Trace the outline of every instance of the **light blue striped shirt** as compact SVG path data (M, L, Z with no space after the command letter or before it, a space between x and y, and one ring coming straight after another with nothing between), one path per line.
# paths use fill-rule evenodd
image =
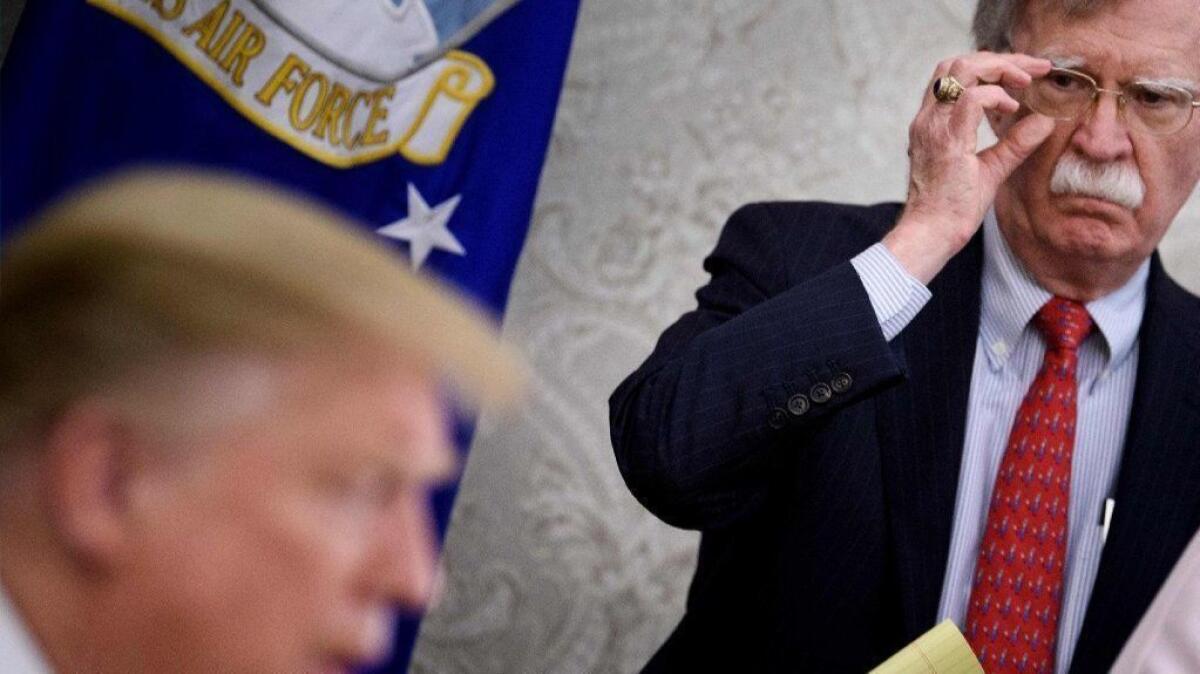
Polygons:
M1030 319L1052 295L1037 284L1010 250L1000 232L993 212L989 212L984 223L984 264L982 274L981 321L971 378L964 444L948 560L937 620L951 619L961 628L964 624L978 547L982 537L993 484L1018 406L1042 363L1045 347ZM1133 397L1138 358L1137 336L1144 311L1149 264L1148 259L1122 288L1086 305L1097 329L1081 345L1077 375L1079 384L1076 443L1073 456L1064 596L1059 626L1056 672L1068 672L1099 564L1103 543L1100 524L1103 505L1114 486ZM865 286L886 338L890 340L918 313L930 296L928 290L908 274L884 246L878 243L851 260Z

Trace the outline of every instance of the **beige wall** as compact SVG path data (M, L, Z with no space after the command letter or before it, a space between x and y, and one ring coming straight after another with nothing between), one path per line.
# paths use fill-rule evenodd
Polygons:
M472 453L447 545L447 595L426 621L413 669L423 672L625 672L638 670L679 618L694 562L696 534L670 529L649 515L628 495L615 469L607 434L606 399L613 387L647 355L659 331L695 303L691 294L706 278L699 265L728 214L742 202L764 199L826 199L865 202L900 198L904 193L906 129L934 63L963 49L972 0L584 0L572 59L530 237L515 282L506 330L536 366L535 390L521 416L501 423L485 418ZM1200 252L1200 209L1194 199L1163 249L1173 270L1194 288L1200 288L1200 271L1190 263Z

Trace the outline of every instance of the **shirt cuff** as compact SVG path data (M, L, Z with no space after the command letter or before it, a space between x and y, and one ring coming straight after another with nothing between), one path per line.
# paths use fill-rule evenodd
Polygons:
M862 282L886 340L890 341L903 330L933 296L927 287L908 273L891 252L880 241L853 258L851 262Z

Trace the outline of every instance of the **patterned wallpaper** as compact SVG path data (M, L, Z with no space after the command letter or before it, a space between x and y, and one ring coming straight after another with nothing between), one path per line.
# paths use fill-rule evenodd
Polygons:
M906 130L935 62L966 49L971 0L583 0L571 62L529 239L517 274L505 330L536 368L533 390L521 414L481 420L447 541L444 596L424 623L413 672L630 672L638 670L680 619L699 536L667 527L643 510L623 488L607 436L607 395L648 354L660 330L695 304L691 294L706 278L700 266L726 217L741 203L765 199L824 199L866 203L903 197L906 177ZM1195 290L1200 288L1200 201L1194 197L1162 247L1170 269Z

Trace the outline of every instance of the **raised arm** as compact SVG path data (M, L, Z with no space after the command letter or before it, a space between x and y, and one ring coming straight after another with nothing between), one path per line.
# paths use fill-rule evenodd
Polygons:
M700 529L723 525L751 511L764 497L773 465L803 457L806 435L829 416L902 377L902 363L886 341L869 297L848 256L872 244L872 235L856 220L869 213L876 221L896 216L896 206L848 209L826 204L760 204L743 207L730 218L713 253L704 262L712 280L697 292L698 306L665 331L648 360L620 385L610 399L611 434L619 467L634 496L662 519L677 526Z

